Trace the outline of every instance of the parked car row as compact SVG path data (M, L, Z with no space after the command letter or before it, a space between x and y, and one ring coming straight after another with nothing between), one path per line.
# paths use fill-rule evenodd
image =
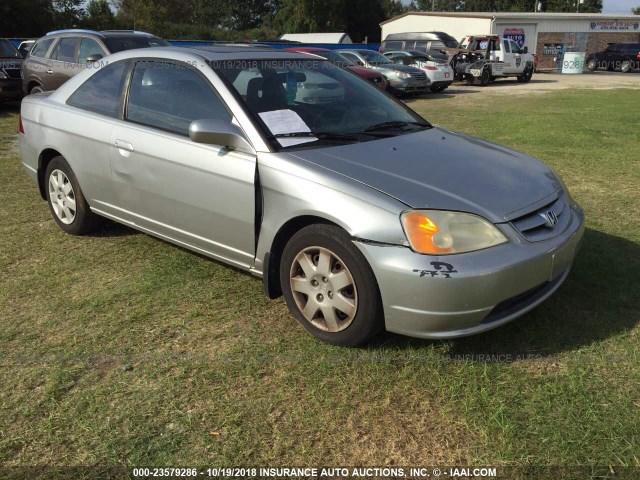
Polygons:
M529 82L535 70L535 57L524 48L520 48L513 40L493 35L467 36L459 42L443 32L389 34L380 47L380 52L357 48L334 50L310 47L291 47L286 50L322 57L370 81L380 88L398 96L430 92L441 92L448 88L454 80L466 80L468 84L486 85L504 77L515 77L521 82ZM50 32L40 39L23 41L18 49L8 40L0 40L0 54L2 61L0 72L0 100L16 100L23 95L56 89L73 76L110 54L129 49L170 45L166 41L152 34L136 31L97 31L77 29ZM586 67L591 71L601 68L612 70L630 71L640 66L640 43L610 44L605 51L591 55L586 60ZM330 91L331 82L318 82L322 89L305 97L317 101L334 96ZM254 48L267 45L251 44L246 46Z

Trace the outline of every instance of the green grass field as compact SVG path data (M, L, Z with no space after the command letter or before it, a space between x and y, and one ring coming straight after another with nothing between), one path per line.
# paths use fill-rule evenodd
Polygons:
M565 285L548 302L510 325L480 336L452 341L424 341L384 334L363 349L330 347L313 339L289 316L283 300L267 301L258 279L113 223L94 236L75 237L64 234L53 221L34 184L23 174L16 143L17 109L0 106L0 166L7 183L0 206L0 465L415 465L489 465L503 467L585 466L640 467L640 149L638 92L631 90L556 92L503 97L499 103L482 95L442 95L407 102L434 123L501 143L542 159L559 173L585 211L588 228L581 253ZM629 479L640 471L626 470ZM524 475L522 467L511 478Z

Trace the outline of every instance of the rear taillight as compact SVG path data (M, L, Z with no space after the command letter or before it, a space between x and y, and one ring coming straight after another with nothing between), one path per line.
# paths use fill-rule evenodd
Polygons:
M639 52L636 57L639 61L640 59L640 52Z
M433 71L437 71L438 69L437 67L429 66L425 66L424 69L426 70Z
M25 134L21 116L20 114L19 119L18 132L22 134Z

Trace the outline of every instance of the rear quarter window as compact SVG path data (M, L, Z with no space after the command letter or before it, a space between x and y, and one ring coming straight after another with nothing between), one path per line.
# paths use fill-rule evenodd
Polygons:
M51 45L56 38L45 38L47 39L42 39L37 42L32 49L30 53L31 56L40 58L44 58Z
M403 42L401 41L387 41L389 42L384 42L384 45L383 50L386 51L402 50L403 48Z
M81 109L99 113L116 119L119 115L118 108L120 104L121 95L129 62L125 60L107 65L99 70L80 86L67 100L67 104Z

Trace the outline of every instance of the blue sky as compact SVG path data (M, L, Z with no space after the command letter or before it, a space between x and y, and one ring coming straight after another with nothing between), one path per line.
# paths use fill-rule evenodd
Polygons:
M640 0L604 0L603 13L611 13L630 14L633 7L640 6Z

